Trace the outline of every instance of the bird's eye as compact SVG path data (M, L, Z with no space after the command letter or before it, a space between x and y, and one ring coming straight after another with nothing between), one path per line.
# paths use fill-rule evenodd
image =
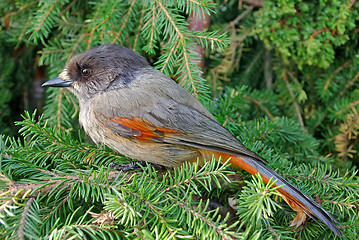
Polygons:
M85 68L83 69L81 69L81 73L83 77L89 77L91 74L91 69Z

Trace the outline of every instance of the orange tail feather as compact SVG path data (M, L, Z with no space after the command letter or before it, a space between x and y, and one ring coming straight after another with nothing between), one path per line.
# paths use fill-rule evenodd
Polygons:
M217 158L221 157L223 163L230 158L230 162L232 166L237 167L246 171L252 175L257 175L255 174L260 173L262 178L265 183L268 183L269 179L273 177L273 181L277 180L274 186L285 185L277 190L283 198L292 209L297 212L297 216L295 218L292 222L291 226L298 227L305 221L307 216L318 219L324 223L329 228L338 236L342 236L342 232L340 230L337 225L341 226L339 222L330 214L319 205L313 200L291 184L261 161L247 156L236 156L228 154L210 151ZM204 150L207 152L202 155L208 159L209 150Z

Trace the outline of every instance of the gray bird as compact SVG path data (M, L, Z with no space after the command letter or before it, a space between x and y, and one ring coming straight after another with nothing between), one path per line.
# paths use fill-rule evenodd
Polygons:
M151 67L145 58L133 51L121 46L112 44L95 47L71 58L57 78L45 82L42 86L63 87L68 87L79 100L80 110L79 120L84 129L94 142L107 145L114 150L129 157L168 167L177 167L187 162L201 161L214 157L224 162L230 158L230 165L242 169L253 175L260 173L265 183L271 178L278 181L273 186L285 185L277 190L282 197L297 214L291 225L297 227L303 224L307 216L320 220L338 236L343 236L337 225L341 226L335 218L314 201L266 165L265 160L261 157L247 148L221 125L217 121L197 99L167 76Z

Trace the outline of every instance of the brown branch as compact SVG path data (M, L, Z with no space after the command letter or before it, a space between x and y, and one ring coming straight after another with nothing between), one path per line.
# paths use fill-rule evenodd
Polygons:
M24 208L22 214L21 212L21 217L19 221L19 227L17 231L17 238L20 240L24 240L25 238L24 233L25 223L26 219L28 216L29 211L34 200L34 198L28 198L30 199L26 202L26 206Z
M33 33L33 34L39 31L43 25L45 21L51 12L55 7L58 1L59 0L56 0L52 5L50 8L43 17L39 24L35 29ZM43 6L42 8L44 8Z
M261 56L262 56L264 51L266 50L264 48L260 50L255 56L247 68L246 67L245 73L243 78L241 79L240 84L241 86L243 83L243 82L248 75L251 71L255 64Z
M292 79L294 83L296 88L297 88L298 91L303 91L303 89L301 85L298 81L298 80L293 73L294 72L287 71L288 76Z
M215 230L221 237L223 239L227 240L231 240L232 238L226 234L225 233L222 228L218 226L211 221L207 218L203 216L197 212L193 209L183 203L179 201L176 201L176 205L184 209L192 215L193 215L195 219L199 219L204 222L209 226Z
M169 62L170 59L172 55L176 53L178 48L177 48L179 43L181 42L178 39L177 43L173 44L172 48L170 49L169 54L164 63L163 66L160 71L163 72Z
M76 52L76 50L80 44L84 37L89 36L89 34L84 33L86 34L81 34L80 36L74 45L71 51L71 55L68 57L72 57L72 54L73 56ZM85 27L87 27L86 25Z
M61 104L62 104L63 93L64 89L61 88L59 91L60 91L58 98L57 109L56 113L57 115L57 119L56 117L57 123L57 129L59 130L61 127L61 112L62 108Z
M354 77L353 79L346 83L345 87L344 88L339 94L337 97L337 99L343 96L348 89L354 84L357 79L358 81L359 76L359 72L357 72L357 73Z
M252 102L258 106L259 108L263 109L264 112L272 119L274 119L273 115L270 113L268 109L264 106L263 105L261 102L246 95L243 95L244 98Z
M195 84L194 79L192 75L191 69L189 63L190 60L188 55L186 51L186 49L184 43L182 45L184 57L184 60L186 64L186 68L187 70L185 75L183 77L188 76L189 79L191 84L192 89L194 94L197 99L199 98L199 92L196 87Z
M89 40L88 41L87 49L89 49L91 47L91 43L92 41L93 35L96 29L109 20L109 18L112 13L114 9L115 4L112 8L111 13L108 17L99 24L96 25L91 31L88 35L90 36ZM101 9L104 5L104 3L103 1L99 7L98 7L95 15L93 19L92 20L92 21L96 20L99 14Z
M352 0L349 5L349 7L352 7L356 1L357 0Z
M269 224L268 225L268 229L275 237L275 239L280 239L279 235L278 234L273 227Z
M74 1L70 1L72 2L66 6L61 12L59 15L60 17L64 15L65 11L66 12L75 4L76 0L72 0Z
M18 39L19 41L23 41L22 40L25 34L28 29L29 28L27 28L30 23L32 20L32 19L33 18L29 17L26 22L20 35Z
M215 37L204 36L200 35L187 34L183 34L183 36L191 38L205 39L210 41L223 42L223 40Z
M244 2L255 7L262 8L260 7L264 7L264 1L260 0L241 0Z
M67 202L70 197L70 195L67 195L61 202L61 204L56 206L53 210L44 217L43 221L44 221L50 217L59 209Z
M349 63L353 60L350 60L346 62L335 70L330 76L326 82L323 89L326 90L327 90L331 81L334 77L337 74L342 70L345 68L349 67Z
M292 89L291 88L290 83L289 83L286 71L284 71L282 75L283 75L283 79L290 94L293 100L293 104L294 104L297 116L300 124L303 130L306 132L306 131L303 120L300 110L300 108L298 102Z
M153 7L152 18L151 16L152 21L151 34L150 38L149 49L152 49L153 48L152 44L153 45L154 34L155 30L154 31L155 27L155 24L156 20L159 15L160 12L159 11L156 17L155 16L155 11L156 7L154 6L156 6L154 3Z
M266 84L266 88L270 90L273 88L273 74L272 63L272 59L270 51L271 50L265 49L264 64L264 77Z
M195 5L205 6L205 3L203 2L192 0L188 0L191 2L197 4Z
M314 38L316 36L319 34L330 30L327 26L326 28L315 31L310 37L308 41L310 43Z
M31 2L22 6L16 11L8 13L6 13L3 19L4 23L6 29L10 27L9 22L10 17L14 15L16 15L21 12L25 10L27 8L33 5L38 3L38 1L36 1L38 0Z
M25 183L19 184L12 182L7 185L9 188L8 193L13 196L17 195L20 192L25 192L23 193L31 192L31 196L30 194L29 197L36 197L40 193L44 195L49 193L59 186L62 185L65 189L69 189L74 185L74 181L85 182L80 175L61 175L41 169L36 169L43 173L51 176L58 179L45 180L40 183L33 183L29 184ZM108 173L107 179L110 183L119 177L121 178L125 177L129 182L132 177L133 176L124 172L112 171ZM93 185L112 188L112 185L92 183ZM96 176L96 174L92 174L91 176L86 179L86 181L91 182ZM17 197L22 197L18 195Z
M310 74L307 74L306 76L309 82L309 83L315 94L316 96L317 94L317 92L315 87L314 82Z
M88 154L84 159L84 162L88 162L88 163L90 166L94 158L93 157L96 153L94 150L93 152Z
M229 23L226 26L222 31L221 29L221 33L228 31L228 29L232 28L233 27L243 18L249 13L253 10L254 6L250 6L233 20Z
M336 30L331 30L331 29L327 27L322 29L321 29L314 32L310 37L308 41L310 45L311 42L314 38L315 37L321 33L329 31L331 31L332 36L336 35L339 32ZM349 5L349 8L352 7L356 0L352 0ZM343 20L341 17L339 20Z
M206 177L204 176L214 175L219 173L219 171L211 171L209 172L205 172L197 176L193 176L189 178L187 178L181 181L174 185L167 187L169 188L164 189L164 192L167 192L174 189L179 187L179 186L183 185L188 182L195 180L197 178Z
M99 24L94 27L89 34L90 37L89 38L87 46L87 49L90 49L91 47L92 39L94 35L94 32L102 25L109 21L109 18L104 19L100 24ZM111 13L112 15L112 12Z
M159 1L155 1L159 4L159 6L161 9L165 14L168 19L172 25L174 29L177 33L180 39L183 40L183 35L179 28L178 28L176 24L173 20L169 13L162 3L162 2L158 0Z
M327 199L323 200L329 203L334 204L339 206L343 206L347 208L348 209L354 208L359 209L359 206L358 206L354 204L343 203L336 201L325 200Z
M68 52L68 50L66 49L55 49L57 50L42 51L41 54L43 55L50 54L59 53Z
M155 19L153 14L152 17L144 24L142 28L144 28L149 24L150 24L151 21L152 23L152 19ZM154 4L153 4L151 12L154 13L158 6L157 6ZM156 19L158 16L157 14L157 16Z
M106 211L102 211L99 215L98 213L89 212L92 218L96 219L92 221L92 223L101 226L99 227L104 227L105 225L109 226L113 226L114 225L115 217L113 213L105 210ZM127 206L122 206L125 208L127 208ZM119 203L123 203L121 202L119 201Z
M138 28L138 32L136 34L134 43L132 48L135 52L137 45L137 44L141 31L144 18L145 12L145 11L143 8L141 11L141 15Z
M226 118L222 125L224 128L226 126L229 120L229 116L226 116Z
M358 100L356 101L355 101L348 106L348 107L343 109L336 113L336 115L339 115L345 111L352 108L357 105L359 104L359 100Z
M189 62L190 62L190 59L188 55L187 50L185 46L185 40L184 36L172 18L167 10L164 6L161 1L157 0L156 2L157 2L159 6L166 16L170 22L174 29L177 33L181 43L182 43L182 46L184 61L186 68L186 73L183 75L184 79L187 75L189 79L191 86L193 90L194 95L198 100L199 96L199 92L196 87L195 84L194 77L193 77Z
M134 4L136 1L137 0L132 0L132 2L129 8L127 9L126 13L126 17L124 20L122 17L122 24L120 29L115 37L115 39L111 42L114 43L117 41L117 40L121 42L119 39L119 37L121 34L128 21L134 6ZM111 16L114 9L113 7L113 10L111 12L110 16Z
M70 100L73 105L75 110L72 116L70 117L74 118L79 111L78 103L77 105L74 99L72 94L69 94L69 91L66 91L65 94Z

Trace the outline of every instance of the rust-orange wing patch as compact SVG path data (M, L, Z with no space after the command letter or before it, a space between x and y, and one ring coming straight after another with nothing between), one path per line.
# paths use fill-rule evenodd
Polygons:
M162 137L166 133L173 133L178 132L178 131L166 128L158 128L148 123L147 123L141 119L137 118L130 119L128 118L123 118L117 119L111 118L110 121L112 121L122 125L130 129L141 132L141 134L137 136L133 136L136 138L140 140L150 140L151 138L158 137Z

